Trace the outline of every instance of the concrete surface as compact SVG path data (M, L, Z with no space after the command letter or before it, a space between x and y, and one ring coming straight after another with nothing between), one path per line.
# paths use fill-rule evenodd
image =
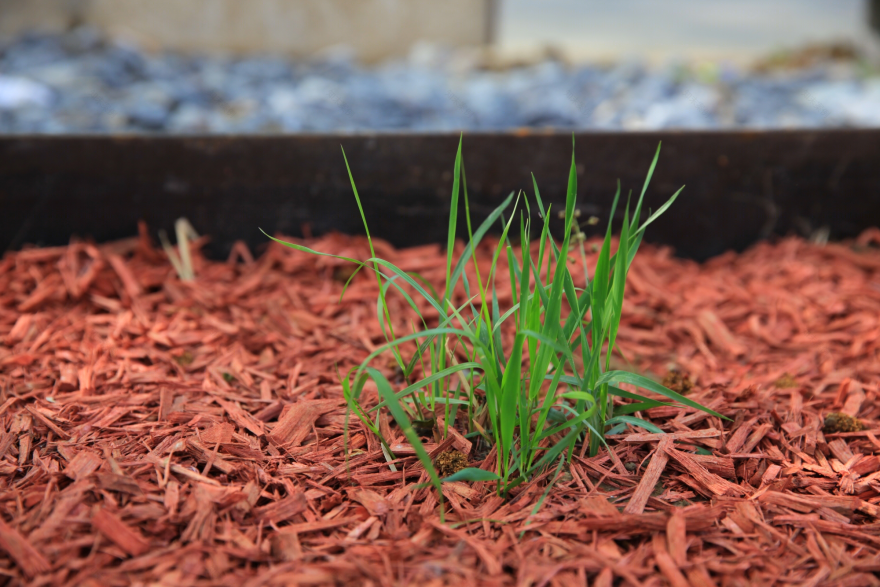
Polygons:
M177 50L239 53L264 52L303 56L336 45L349 45L358 57L367 62L405 53L419 40L458 46L484 45L490 33L489 10L492 0L127 0L0 0L0 34L11 35L26 29L61 30L75 24L93 25L115 36L129 39L150 48L164 48Z
M502 0L497 44L500 51L509 54L530 54L547 45L560 49L566 56L575 60L614 60L634 56L660 62L673 57L748 62L776 50L818 43L844 40L870 46L876 43L876 35L870 32L868 0L658 0Z
M880 20L879 0L627 0L391 0L0 0L0 35L11 35L30 28L59 31L76 24L92 24L149 48L231 52L275 52L293 56L302 56L335 45L348 43L365 62L405 54L416 41L427 40L457 46L480 45L493 37L498 55L533 57L542 47L553 46L575 61L619 59L634 56L660 62L675 57L746 62L775 50L809 43L850 40L877 52L877 34L870 31L870 22Z

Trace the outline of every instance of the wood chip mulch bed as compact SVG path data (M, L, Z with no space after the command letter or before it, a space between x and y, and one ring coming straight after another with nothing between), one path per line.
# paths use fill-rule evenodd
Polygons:
M446 484L447 524L441 524L434 490L418 487L425 473L391 422L381 422L399 450L392 471L375 441L357 422L351 425L347 467L343 432L346 420L338 377L383 341L375 316L376 281L359 274L341 305L336 301L350 267L273 245L256 259L240 244L226 263L195 257L197 280L184 283L142 230L141 237L104 245L80 244L7 253L0 263L0 585L109 585L586 585L880 585L880 376L880 231L867 232L856 243L817 245L791 238L699 264L674 258L669 250L645 246L633 265L619 341L626 359L732 419L724 422L692 409L656 408L640 414L669 433L661 436L633 428L610 439L611 451L575 456L537 513L532 514L553 473L544 474L503 501L486 482ZM439 284L446 264L437 246L397 251L379 242L379 254ZM367 259L365 240L332 235L309 241L318 249ZM470 456L470 466L492 467L493 456L480 460L478 447L457 436L432 447L435 454L453 445ZM391 312L403 322L408 311L396 297Z

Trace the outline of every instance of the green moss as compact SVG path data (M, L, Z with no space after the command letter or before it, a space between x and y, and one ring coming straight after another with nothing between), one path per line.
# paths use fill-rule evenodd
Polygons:
M865 429L864 424L858 419L852 416L838 412L830 412L825 418L823 428L824 433L855 432L860 431Z

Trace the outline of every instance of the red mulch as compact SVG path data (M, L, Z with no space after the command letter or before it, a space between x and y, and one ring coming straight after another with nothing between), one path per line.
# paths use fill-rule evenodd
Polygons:
M424 471L403 446L392 471L374 439L352 422L348 468L344 456L345 413L337 374L356 364L382 340L375 317L375 279L358 275L343 304L336 303L347 267L273 245L255 261L243 245L227 263L196 258L196 282L180 282L166 258L143 237L99 246L84 244L9 253L0 262L0 583L7 585L578 585L877 585L880 568L880 402L880 257L875 230L856 244L815 245L792 238L699 264L674 258L668 250L645 246L633 264L620 343L628 361L660 377L675 367L694 384L689 396L732 418L724 422L690 409L655 408L641 415L671 433L663 438L633 428L611 439L612 453L575 457L536 516L530 513L550 480L544 474L505 502L486 484L447 484L447 525L441 524L434 490L417 488ZM382 244L380 254L437 282L446 268L437 246L397 251ZM316 248L366 259L364 239L329 236L310 242ZM864 431L823 433L824 417L832 411L859 417ZM396 297L391 312L402 321L409 314Z

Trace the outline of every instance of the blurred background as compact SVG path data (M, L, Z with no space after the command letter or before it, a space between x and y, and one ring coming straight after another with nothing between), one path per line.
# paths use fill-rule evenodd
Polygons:
M658 129L880 127L880 0L617 0L161 0L0 0L0 134L248 133L253 134L398 131L506 130L520 128L631 130Z

